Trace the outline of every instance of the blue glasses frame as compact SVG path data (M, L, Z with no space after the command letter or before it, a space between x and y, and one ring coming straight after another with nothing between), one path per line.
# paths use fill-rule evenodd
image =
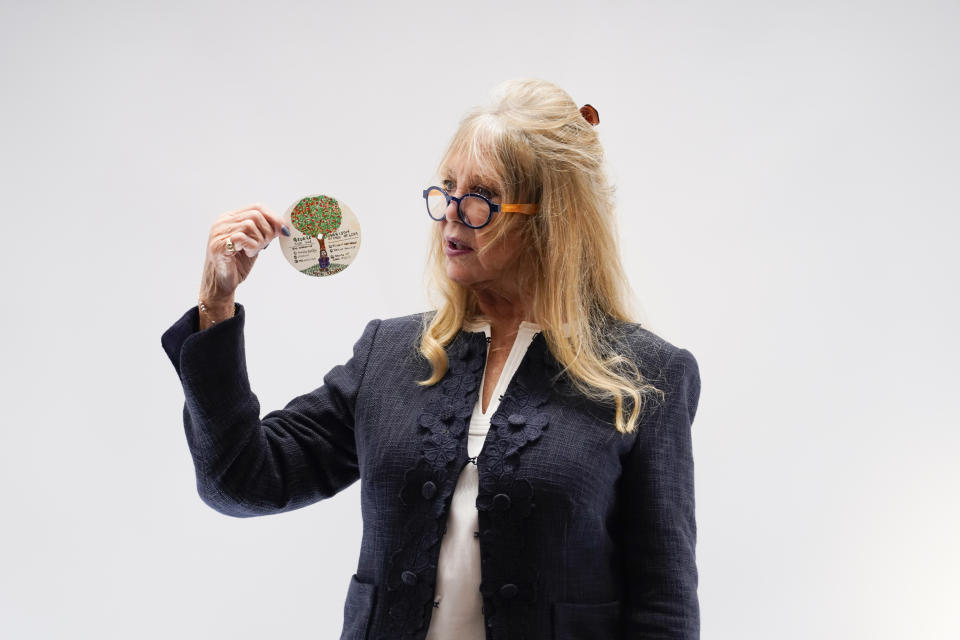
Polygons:
M486 226L492 219L494 213L502 212L507 213L519 213L527 215L535 214L538 208L537 204L497 204L492 202L487 198L479 194L473 193L464 194L464 196L458 197L451 195L440 187L433 185L422 191L429 217L436 221L442 221L446 216L435 217L430 209L429 198L430 192L436 190L443 194L448 208L451 201L457 202L457 215L461 222L469 228L477 229ZM479 225L473 225L469 223L462 211L462 201L470 196L481 199L488 205L489 211L486 221Z

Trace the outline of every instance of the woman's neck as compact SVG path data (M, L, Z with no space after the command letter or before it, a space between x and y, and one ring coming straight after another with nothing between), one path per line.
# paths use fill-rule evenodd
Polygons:
M477 293L478 304L481 312L489 322L491 331L491 353L495 351L509 350L513 343L522 322L530 319L529 310L521 301L519 296L512 298L488 291L482 291Z

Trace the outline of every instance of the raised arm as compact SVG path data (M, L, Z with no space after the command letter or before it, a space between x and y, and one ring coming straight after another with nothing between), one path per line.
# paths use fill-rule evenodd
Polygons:
M188 443L194 462L199 494L206 503L221 513L242 518L292 510L331 496L356 481L359 475L354 433L355 404L380 320L371 321L354 347L353 357L345 364L334 367L323 379L323 385L311 392L294 398L283 408L259 417L260 405L248 382L243 339L244 307L237 303L233 316L202 331L198 329L198 311L194 307L164 333L162 343L181 380L185 396L183 419Z

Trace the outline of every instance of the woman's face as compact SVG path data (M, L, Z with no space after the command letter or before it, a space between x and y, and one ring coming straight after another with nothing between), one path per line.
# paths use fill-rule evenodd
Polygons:
M487 246L493 235L492 230L498 222L499 213L495 213L490 223L481 229L473 229L462 223L457 214L457 202L451 201L445 212L445 218L440 221L443 239L447 276L452 280L471 289L505 295L515 294L517 259L521 244L516 236L508 235L495 242L481 256L478 250ZM445 174L441 176L441 187L451 195L461 197L469 192L479 194L498 204L503 201L500 186L482 178L478 167L462 162L455 158L447 167Z

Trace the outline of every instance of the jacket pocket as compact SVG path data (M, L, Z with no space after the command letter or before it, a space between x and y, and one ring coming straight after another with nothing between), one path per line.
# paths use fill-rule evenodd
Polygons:
M622 631L620 622L621 604L620 599L608 602L594 604L562 602L554 602L552 606L553 640L603 640L620 639Z
M374 584L360 581L355 573L351 576L344 608L344 618L343 629L339 640L366 640L368 627L374 604L377 588Z

